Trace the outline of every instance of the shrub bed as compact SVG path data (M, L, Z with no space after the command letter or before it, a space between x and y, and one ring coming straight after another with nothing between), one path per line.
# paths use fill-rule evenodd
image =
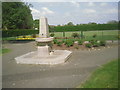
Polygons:
M74 42L73 40L67 40L66 39L65 44L67 47L73 46Z
M81 40L67 39L60 40L54 39L53 42L55 44L57 44L57 46L61 46L63 44L67 46L67 47L74 46L74 48L78 49L80 44L81 46L82 44L82 47L92 48L93 47L105 46L106 45L106 41L103 41L91 40L86 43L82 43L85 41ZM73 43L76 41L78 41L78 44L77 45Z

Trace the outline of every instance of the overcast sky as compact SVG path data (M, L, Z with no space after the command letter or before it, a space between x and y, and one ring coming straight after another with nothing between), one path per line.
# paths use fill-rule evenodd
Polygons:
M72 22L75 24L78 24L91 22L102 23L106 23L107 21L114 20L118 20L118 2L78 2L72 1L68 2L28 2L34 6L30 8L32 12L33 18L34 19L39 19L40 16L46 16L48 19L49 24L52 25L65 24L71 21Z

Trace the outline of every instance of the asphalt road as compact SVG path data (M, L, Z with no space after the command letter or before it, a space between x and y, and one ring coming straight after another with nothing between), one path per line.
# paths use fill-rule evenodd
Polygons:
M22 55L26 53L31 51L36 50L35 42L31 42L29 43L13 43L4 44L4 47L9 48L12 50L10 53L7 53L3 55L2 62L2 85L3 88L73 88L77 86L86 80L87 78L96 68L101 67L101 65L106 63L114 59L117 59L118 57L118 47L116 46L104 48L100 50L94 50L90 51L84 50L85 51L79 50L74 50L71 57L69 59L66 63L57 65L30 65L16 64L14 58L20 55Z

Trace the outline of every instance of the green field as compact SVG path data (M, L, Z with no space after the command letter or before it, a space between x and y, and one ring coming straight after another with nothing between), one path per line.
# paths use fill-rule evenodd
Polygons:
M91 36L95 34L99 35L97 36L108 35L118 35L118 30L107 30L105 31L85 31L82 33L86 36ZM67 37L71 37L72 33L77 33L81 34L81 32L80 31L77 31L73 32L65 32L65 36ZM54 32L56 38L57 37L63 37L63 32Z
M117 40L118 38L117 39L118 35L118 30L108 30L104 31L84 31L83 34L85 38L85 40L90 40L94 38L92 37L95 33L97 35L96 39L101 40ZM76 33L81 34L81 32L80 31L76 31L74 32L65 32L65 37L72 37L72 33ZM54 32L56 38L57 37L63 37L63 32Z
M119 83L118 78L118 60L113 60L115 61L112 61L106 64L101 66L101 68L99 68L95 71L94 71L87 81L82 84L76 88L118 88L118 81Z

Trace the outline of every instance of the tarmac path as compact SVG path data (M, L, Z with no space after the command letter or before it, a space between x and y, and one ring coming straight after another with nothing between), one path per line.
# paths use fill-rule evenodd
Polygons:
M16 63L14 59L16 57L24 54L28 52L36 50L35 42L31 42L27 43L11 43L3 44L5 48L10 48L12 51L3 55L2 62L2 88L73 88L77 86L87 79L87 78L96 68L101 67L101 65L106 63L114 59L117 59L118 57L118 47L116 46L108 48L104 48L100 50L90 50L92 51L84 50L74 50L72 53L72 55L66 63L57 65L34 65L16 64Z

